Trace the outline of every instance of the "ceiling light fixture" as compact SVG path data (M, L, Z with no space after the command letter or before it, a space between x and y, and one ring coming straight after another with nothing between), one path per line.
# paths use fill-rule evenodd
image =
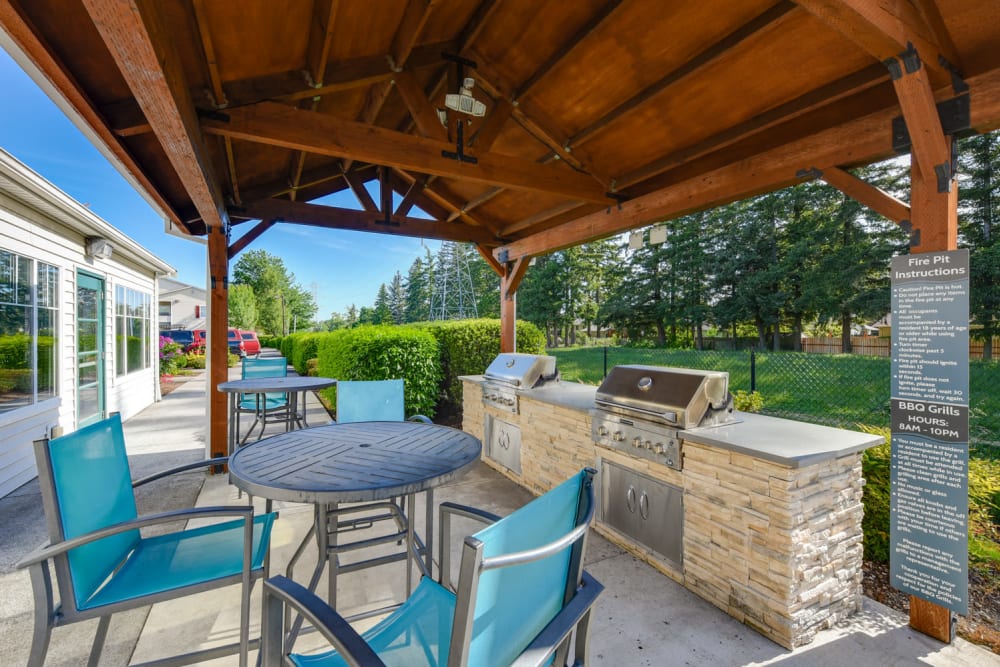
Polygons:
M455 111L476 117L483 117L486 112L486 105L482 102L474 98L471 91L475 84L475 79L466 77L458 94L446 94L445 99L445 103L446 107Z

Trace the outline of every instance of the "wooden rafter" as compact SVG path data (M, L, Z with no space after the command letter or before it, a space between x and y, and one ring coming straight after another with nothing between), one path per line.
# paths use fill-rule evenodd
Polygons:
M323 86L330 50L333 40L333 29L340 0L315 0L310 25L306 56L313 87L318 88Z
M474 12L461 31L458 41L458 52L462 52L477 39L481 32L487 24L490 18L501 4L501 0L484 0L479 3Z
M496 99L485 120L473 137L468 141L478 152L489 152L514 111L513 105L507 100L503 98Z
M274 219L282 222L327 228L371 232L432 239L480 243L489 246L497 246L500 241L488 230L482 227L473 227L417 218L392 218L392 224L385 224L383 214L378 211L361 211L286 200L272 200L253 202L233 213L260 219Z
M943 58L954 66L958 64L956 54L947 47L935 42L935 35L924 23L923 18L909 2L873 2L869 0L794 0L802 7L820 20L856 43L871 55L883 62L896 57L912 45L926 65L935 86L942 86L951 82L952 73L938 61Z
M210 83L211 102L214 107L221 108L228 104L222 85L214 46L205 13L205 0L192 0L195 20L195 27L199 38Z
M408 181L412 179L415 184L418 180L421 184L420 192L445 209L450 212L446 222L452 222L459 218L472 225L485 227L496 235L500 226L497 223L482 216L473 216L462 208L463 204L453 195L434 185L436 179L432 176L425 176L420 179L416 179L411 175L401 170L395 170L400 177Z
M538 68L524 81L511 92L511 101L516 102L526 95L535 84L541 80L566 57L600 27L614 12L621 4L622 0L609 0L603 6L593 13L590 19L570 37Z
M892 221L898 223L911 220L910 206L902 201L846 171L835 166L822 171L820 178L830 185L840 190L850 197L856 200Z
M775 5L769 8L755 18L706 48L632 97L625 101L567 139L567 147L576 148L626 114L642 105L671 86L685 78L694 74L737 46L742 42L766 29L776 28L796 6L789 0L782 0Z
M378 212L379 209L365 186L365 182L356 171L344 172L344 176L351 190L366 212Z
M330 186L330 192L339 191L348 187L339 163L330 164L303 170L298 187L294 187L283 177L273 182L257 184L254 188L241 190L242 199L246 201L253 201L284 196L295 198L290 195L294 192L339 180L342 182Z
M157 138L203 221L209 227L224 229L228 227L228 219L221 191L211 166L199 127L195 109L177 52L165 46L171 42L161 26L155 7L144 4L140 7L134 0L121 0L109 3L98 0L84 0L84 5L105 42Z
M463 164L442 156L442 151L452 148L449 144L404 134L382 128L339 120L322 114L302 111L281 104L266 102L230 111L228 120L205 118L201 126L208 133L314 153L391 166L419 173L428 173L494 185L561 195L569 198L602 203L608 201L604 191L588 177L553 165L543 165L508 156L493 154L481 154L476 165Z
M411 71L405 70L395 75L394 82L419 132L422 136L442 141L448 141L448 135L447 131L440 121L435 108Z
M513 223L507 225L501 229L501 233L505 235L512 235L531 228L531 227L578 208L582 205L578 202L567 202L552 208L545 210Z
M227 254L230 260L248 246L276 223L275 219L264 219L244 234L236 241L230 244Z
M479 195L461 205L460 209L453 212L449 219L451 221L463 215L468 213L483 204L489 201L504 191L504 188L498 187L493 187L486 190Z
M529 259L525 257L521 257L511 261L506 264L505 298L512 298L515 294L527 271L530 265Z
M503 277L504 275L504 268L493 256L489 248L476 244L475 247L477 251L482 258L492 269L498 276Z
M405 194L401 200L399 205L395 210L393 215L401 217L406 216L416 203L417 199L424 189L430 176L423 176L422 178L413 180L409 185Z

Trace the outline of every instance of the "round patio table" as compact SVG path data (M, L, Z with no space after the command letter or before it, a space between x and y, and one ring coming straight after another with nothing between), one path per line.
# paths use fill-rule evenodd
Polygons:
M233 454L239 446L239 406L242 394L256 394L258 407L266 405L265 394L270 393L285 393L288 397L288 408L284 416L286 431L290 431L294 423L301 428L308 427L305 412L305 392L315 391L335 385L337 380L328 378L292 375L294 376L260 377L232 380L217 385L217 390L229 394L230 413L229 418L229 455ZM257 424L261 422L261 436L265 425L263 408L259 407L255 415L254 421L244 439L248 438ZM298 407L300 393L302 397L303 410L300 415Z
M336 573L357 570L405 558L407 562L407 591L412 590L410 564L415 554L420 568L429 575L432 561L434 488L457 478L479 459L482 445L478 438L463 431L445 426L415 422L355 422L314 427L275 435L241 447L229 460L230 482L248 494L268 499L313 504L315 509L314 525L297 550L287 569L288 576L311 535L315 533L319 556L309 587L315 591L325 562L329 564L329 604L336 607ZM395 518L401 523L401 533L380 540L361 540L348 544L337 544L337 530L328 530L331 520L339 523L341 514L358 508L339 510L340 503L374 503L370 507L392 506ZM402 538L407 542L406 551L393 558L379 557L344 566L339 563L338 554L364 546L398 541ZM418 546L412 521L392 499L406 496L412 512L415 493L426 492L425 534L422 544ZM418 559L422 551L424 563Z

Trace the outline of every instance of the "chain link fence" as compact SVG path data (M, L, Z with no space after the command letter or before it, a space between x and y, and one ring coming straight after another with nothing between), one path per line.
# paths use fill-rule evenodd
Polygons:
M558 366L564 380L599 384L609 369L617 365L638 364L724 371L729 373L731 392L758 390L764 401L763 414L843 428L857 429L859 425L888 427L890 423L890 384L891 362L889 358L857 355L745 351L707 351L613 347L589 347L566 350L550 350L558 359ZM970 361L970 439L973 446L987 446L1000 453L1000 367L997 362Z

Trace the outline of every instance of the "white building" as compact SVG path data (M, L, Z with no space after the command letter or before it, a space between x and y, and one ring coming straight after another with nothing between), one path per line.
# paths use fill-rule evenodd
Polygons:
M171 278L161 277L158 282L159 289L158 312L159 330L181 329L192 330L199 329L207 329L207 293L205 289L184 283Z
M158 337L153 307L158 301L157 278L174 273L172 268L0 148L0 498L36 476L32 442L50 434L70 431L118 411L125 420L158 398Z

